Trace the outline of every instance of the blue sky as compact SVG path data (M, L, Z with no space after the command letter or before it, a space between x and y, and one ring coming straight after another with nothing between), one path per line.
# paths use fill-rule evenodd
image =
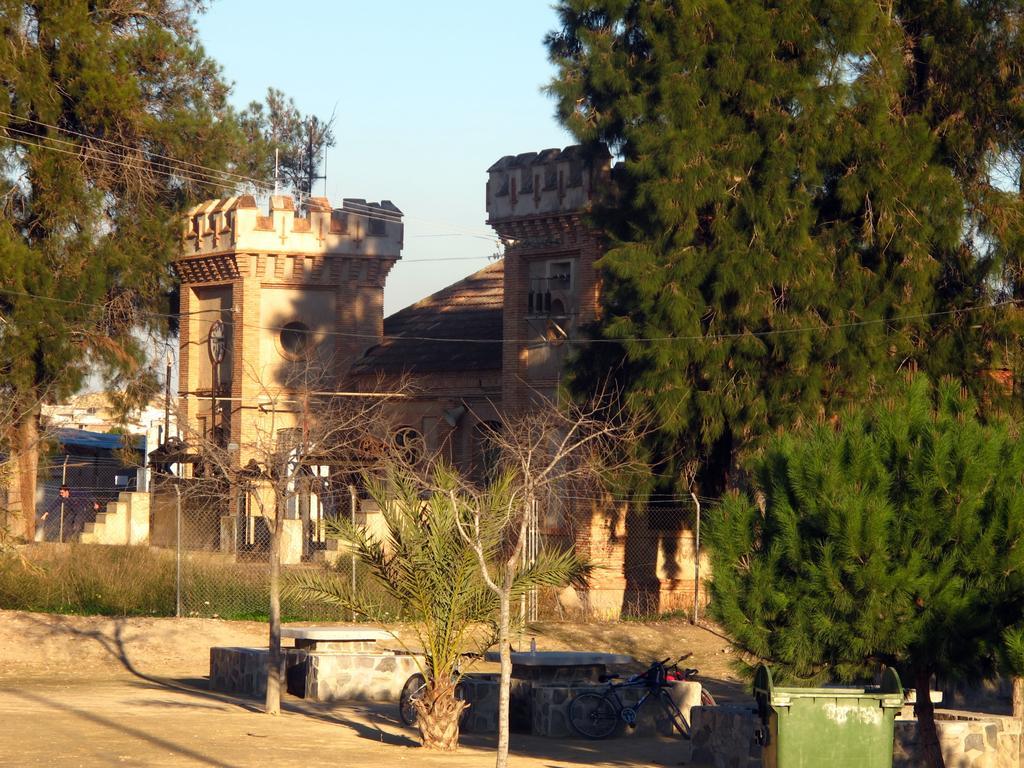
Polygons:
M397 0L385 3L322 0L294 4L248 0L216 0L198 23L205 49L223 66L226 78L234 84L234 102L239 106L263 97L269 85L293 97L301 111L325 117L334 112L337 144L327 155L327 195L337 205L343 197L392 200L406 215L406 238L403 259L390 274L385 295L385 312L391 313L483 266L497 247L485 222L484 191L487 167L503 155L568 145L572 139L554 120L554 101L540 91L554 74L541 41L556 24L556 14L545 0L444 0L432 3ZM421 262L417 259L461 259Z

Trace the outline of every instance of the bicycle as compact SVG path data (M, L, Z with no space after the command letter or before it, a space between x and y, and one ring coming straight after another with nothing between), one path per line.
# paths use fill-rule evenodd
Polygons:
M426 690L426 677L421 673L417 672L410 676L404 684L399 697L399 714L402 721L406 726L415 727L418 720L418 716L414 702L422 698ZM455 698L460 700L464 698L461 682L462 674L458 665L453 673L453 680L457 681L455 688ZM472 653L462 653L461 657L467 659L477 659L481 658L480 654ZM468 707L463 709L462 719L468 714Z
M680 671L677 665L692 654L685 654L669 666L669 658L653 662L645 672L630 677L623 682L614 682L618 675L602 676L602 682L607 682L607 688L603 693L585 692L578 695L570 704L568 712L570 724L577 733L589 739L602 739L611 735L621 720L629 727L635 727L638 713L651 698L655 698L675 729L685 737L689 737L689 724L666 689L672 681L692 681L698 673L697 669L688 668ZM619 695L619 688L646 686L647 690L634 707L626 706ZM711 694L702 688L701 701L702 706L715 706L715 701Z

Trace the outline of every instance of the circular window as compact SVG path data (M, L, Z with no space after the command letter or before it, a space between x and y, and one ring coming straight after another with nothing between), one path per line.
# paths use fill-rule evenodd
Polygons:
M423 457L425 446L424 440L420 432L413 428L409 427L402 427L395 433L394 442L399 454L404 461L415 464Z
M307 355L313 345L313 339L311 329L306 324L299 321L292 321L282 327L279 334L280 347L285 355L293 359L298 359Z

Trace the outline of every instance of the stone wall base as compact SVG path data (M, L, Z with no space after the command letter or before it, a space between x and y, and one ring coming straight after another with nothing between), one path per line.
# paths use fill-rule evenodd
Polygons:
M535 685L532 690L532 735L558 738L580 738L570 722L569 707L576 696L584 692L604 694L608 686L583 683L570 684ZM658 701L652 698L647 700L637 713L636 726L631 728L621 721L610 738L621 737L680 736L669 717ZM668 687L671 696L686 718L690 703L700 700L700 683L681 682ZM641 686L616 689L624 707L635 707L648 689Z
M1021 723L1013 718L985 714L944 710L936 710L936 719L940 744L946 765L961 768L1020 768ZM917 719L900 719L895 721L894 768L913 768L921 764Z
M284 648L288 693L316 701L363 700L398 701L402 688L409 677L420 670L415 656L387 651L370 653L342 653L313 651L295 648ZM267 657L269 652L266 648L212 647L210 653L210 688L215 690L259 697L265 695Z
M464 714L460 729L464 733L496 733L498 729L499 681L497 675L475 674L464 676L460 684L461 696L469 705Z

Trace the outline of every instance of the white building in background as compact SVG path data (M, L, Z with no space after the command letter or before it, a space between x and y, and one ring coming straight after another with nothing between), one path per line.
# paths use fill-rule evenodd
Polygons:
M128 412L126 420L121 420L111 402L110 396L105 391L72 396L62 403L42 406L42 427L45 432L52 432L59 429L74 429L100 433L124 432L135 437L144 438L143 455L145 464L137 470L136 489L142 491L148 490L149 482L148 453L164 442L166 413L163 395L158 396L142 407ZM170 404L170 434L175 435L177 402L173 397Z

